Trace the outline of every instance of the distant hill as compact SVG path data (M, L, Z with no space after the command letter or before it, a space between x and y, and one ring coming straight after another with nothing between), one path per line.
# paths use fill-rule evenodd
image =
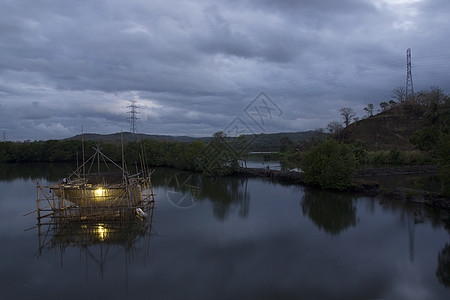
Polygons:
M421 106L413 105L397 105L389 110L351 124L343 130L342 135L345 142L357 144L360 143L365 145L366 149L371 151L384 150L391 150L395 149L402 150L412 150L416 148L409 141L415 131L425 126L425 122L424 118L425 108Z
M250 151L278 151L280 147L280 142L283 137L287 137L291 140L297 142L303 142L309 140L317 133L314 131L306 131L302 132L289 132L283 133L259 134L247 135L248 140L250 141L249 148ZM135 134L128 132L122 133L124 144L132 141L150 139L161 141L182 142L192 142L196 140L201 140L207 143L211 140L211 137L202 137L198 138L186 136L155 135L141 134ZM121 143L121 133L109 134L105 135L99 134L87 133L83 135L84 141L94 141L114 143ZM66 139L67 140L81 140L81 135L77 135Z
M256 134L246 136L252 141L249 147L249 151L279 151L281 139L284 137L288 137L291 140L298 143L303 143L309 140L314 136L321 133L310 130L312 131L294 132L275 133L267 134Z
M128 132L123 132L122 135L124 143L127 143L131 141L150 139L161 141L191 142L200 139L210 139L208 138L198 138L186 136L179 136L161 135L135 134ZM94 141L114 143L121 143L121 133L107 134L107 135L88 133L84 133L83 137L85 141ZM77 135L66 139L67 140L81 140L81 135Z

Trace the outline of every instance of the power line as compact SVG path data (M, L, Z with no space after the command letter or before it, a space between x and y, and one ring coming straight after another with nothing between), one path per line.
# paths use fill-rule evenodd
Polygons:
M415 96L414 95L413 82L412 76L411 65L411 50L409 47L407 50L407 69L406 88L405 87L406 94L406 98Z
M130 120L130 131L135 134L137 129L136 122L139 118L137 117L138 111L137 112L138 106L136 105L137 101L138 100L128 100L132 103L126 108L129 108L128 114L131 115L126 119Z

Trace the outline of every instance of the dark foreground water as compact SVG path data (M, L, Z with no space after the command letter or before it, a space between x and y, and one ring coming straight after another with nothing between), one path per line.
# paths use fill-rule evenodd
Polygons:
M450 299L450 249L449 222L445 220L445 214L428 212L419 208L381 204L379 198L358 197L314 190L300 186L274 184L264 179L224 178L217 180L206 179L194 174L158 168L153 179L157 203L150 230L143 229L138 225L124 225L116 228L103 224L53 230L44 226L36 227L36 215L22 216L36 208L36 190L31 178L39 178L40 184L49 184L66 175L72 165L0 165L0 298L87 299L127 298L134 299L404 299Z

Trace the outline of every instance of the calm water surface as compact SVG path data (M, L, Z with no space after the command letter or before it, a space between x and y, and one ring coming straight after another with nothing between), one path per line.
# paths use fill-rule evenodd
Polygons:
M279 184L257 178L248 179L232 177L215 180L202 178L197 174L166 169L157 169L152 179L157 202L150 230L133 225L123 225L105 232L96 227L89 231L91 242L86 244L86 227L80 226L54 230L40 226L41 238L35 215L22 216L36 208L36 191L32 178L37 178L42 185L54 183L72 169L71 165L30 164L26 165L0 165L0 251L2 258L0 265L0 295L2 299L16 298L81 299L115 298L174 299L399 299L450 299L450 246L449 223L444 214L427 212L416 207L394 206L390 204L380 204L380 199L325 192L299 186Z

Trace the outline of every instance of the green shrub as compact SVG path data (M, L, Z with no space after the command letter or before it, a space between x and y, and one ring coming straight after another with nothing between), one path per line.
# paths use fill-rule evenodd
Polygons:
M415 150L413 151L404 151L400 152L400 156L399 160L401 164L408 165L416 165L431 164L435 163L435 162L429 153L421 151Z
M367 152L363 145L359 144L361 145L350 145L351 149L354 154L356 158L358 163L362 164L366 164L368 159L367 154Z
M302 158L300 163L305 175L305 182L317 185L325 189L335 189L342 190L351 186L351 178L354 173L356 165L356 158L349 146L338 142L334 140L329 139L315 146L305 153Z
M369 156L368 162L371 164L389 164L390 159L390 155L389 151L375 151L377 152L372 152L368 153L368 158Z
M400 152L396 149L394 149L389 152L389 160L390 164L400 164Z
M442 181L442 192L445 196L450 197L450 134L442 134L440 137L439 142L437 146L436 153L438 157L439 172L439 176Z
M435 127L425 127L416 131L410 139L411 143L415 145L417 149L421 150L428 151L433 149L435 144L438 142L439 134Z
M363 163L371 165L416 165L431 164L435 163L433 159L429 153L417 150L411 151L403 151L393 150L391 151L384 151L368 152L366 153L363 161L360 160L360 163Z

